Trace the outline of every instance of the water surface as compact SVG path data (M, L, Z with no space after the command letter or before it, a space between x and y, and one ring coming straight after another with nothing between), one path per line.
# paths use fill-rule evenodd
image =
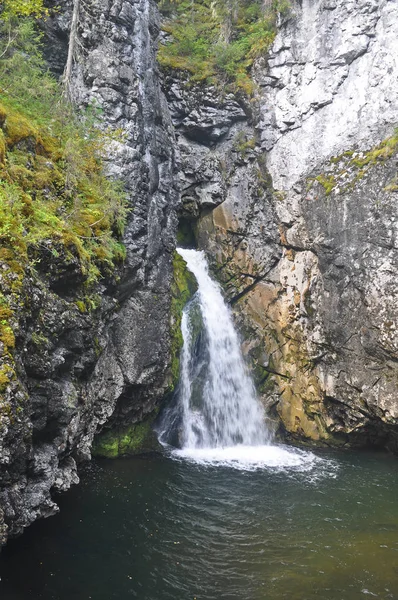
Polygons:
M83 473L81 485L59 498L61 513L55 517L36 523L6 549L0 558L0 600L104 600L136 598L140 600L307 600L353 600L370 598L398 598L398 461L380 453L328 453L314 454L314 460L280 468L275 465L247 469L180 457L160 456L94 463Z

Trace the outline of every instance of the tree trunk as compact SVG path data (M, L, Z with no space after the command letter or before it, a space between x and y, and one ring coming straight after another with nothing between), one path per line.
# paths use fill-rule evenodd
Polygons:
M79 18L80 0L74 0L73 5L73 10L70 30L67 61L64 72L63 79L63 94L67 99L71 100L71 76L74 58L76 42L78 22Z

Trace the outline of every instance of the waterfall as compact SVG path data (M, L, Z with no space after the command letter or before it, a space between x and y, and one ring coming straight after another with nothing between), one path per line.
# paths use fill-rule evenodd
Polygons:
M198 290L195 296L184 308L181 325L183 340L180 368L180 380L177 396L177 407L181 415L179 440L183 449L225 448L239 445L246 446L259 446L267 443L269 436L265 426L264 411L257 398L253 383L247 371L241 352L239 338L233 324L231 312L224 300L219 285L210 277L206 260L203 252L189 249L178 249L179 254L186 260L188 269L195 275L198 285Z
M189 249L177 250L186 262L189 270L194 274L198 284L197 297L185 307L182 320L182 333L184 342L181 359L181 379L179 404L182 408L182 447L187 448L212 448L242 445L263 445L268 439L264 421L264 412L256 396L254 386L245 366L241 352L239 339L232 320L231 312L224 300L219 286L209 275L207 262L203 252ZM197 370L195 362L194 341L192 333L197 315L197 307L199 307L205 339L206 364L202 366L201 398L199 400L193 396L193 385Z
M165 409L157 425L157 430L160 442L171 449L172 456L190 460L202 464L219 465L247 470L264 469L276 469L311 470L320 459L310 452L271 443L271 437L266 427L264 411L256 395L253 383L248 373L241 353L238 335L234 327L231 312L224 300L219 285L211 279L204 253L196 250L178 249L179 254L184 258L190 271L195 275L199 289L183 310L181 327L183 342L180 364L180 380L171 405Z

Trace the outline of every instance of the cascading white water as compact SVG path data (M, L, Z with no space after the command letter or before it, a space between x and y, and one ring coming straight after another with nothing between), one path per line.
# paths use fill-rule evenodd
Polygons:
M180 402L183 410L182 427L182 444L184 448L214 448L235 446L239 444L247 446L264 445L269 439L264 420L264 412L257 398L253 384L246 370L240 348L238 336L234 328L231 313L222 296L220 288L210 277L206 260L203 252L189 249L178 249L179 254L186 260L188 269L195 275L198 285L197 299L202 317L208 356L208 365L205 379L202 389L202 400L199 405L192 403L192 368L193 344L190 319L191 305L185 307L182 320L182 333L184 342L181 359Z
M239 338L234 328L231 313L222 296L220 288L210 277L204 253L196 250L177 249L198 282L198 291L183 311L181 328L184 341L181 356L179 385L173 403L165 409L158 425L159 440L172 450L173 456L190 460L200 464L224 466L247 470L263 469L303 471L310 471L323 461L310 452L279 445L272 445L265 423L264 411L256 396L252 381L246 370L240 349Z

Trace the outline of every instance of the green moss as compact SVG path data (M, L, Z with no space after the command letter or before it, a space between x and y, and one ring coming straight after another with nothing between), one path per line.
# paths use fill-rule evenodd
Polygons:
M3 165L4 165L6 154L6 143L4 134L2 130L0 128L0 166Z
M10 107L7 111L3 105L2 110L3 114L6 113L6 118L3 125L3 129L7 146L11 148L22 141L31 141L33 150L35 150L42 141L37 128L26 118L19 113L10 109Z
M9 365L5 364L5 365L0 366L0 392L3 393L11 382L11 381L15 376L15 372Z
M255 149L256 142L254 137L249 137L242 131L235 136L233 145L234 149L241 157L243 159L246 157L249 151Z
M315 183L319 183L323 188L327 197L334 191L343 193L352 190L356 185L360 181L364 178L370 169L377 165L382 164L396 153L398 148L398 128L393 135L386 139L376 146L366 151L356 151L350 150L330 159L330 166L327 174L321 174L313 178L307 179L307 191L311 190ZM392 182L390 187L385 188L386 191L395 191L396 182Z
M1 325L0 334L0 341L4 344L8 351L15 347L15 337L12 329L10 325L7 324Z
M94 349L96 357L99 358L99 357L102 353L103 349L98 338L96 337L94 337Z
M117 458L119 455L119 436L114 432L110 431L105 433L99 434L94 440L92 448L92 455L95 456L107 458Z
M76 303L77 308L78 308L81 313L86 313L87 311L86 303L82 300L77 300Z
M133 424L128 426L116 428L99 434L94 440L92 451L93 456L107 458L114 458L134 455L155 450L158 448L156 437L152 430L152 424L156 414L153 414L150 418L141 423Z
M102 158L108 143L116 136L111 132L101 132L93 106L84 114L77 114L71 105L64 100L57 82L48 72L41 54L40 37L32 20L16 18L6 26L11 28L11 44L7 42L10 32L4 30L5 24L0 22L0 53L2 57L2 78L0 92L0 245L16 250L16 261L25 268L32 258L39 260L44 247L57 258L79 257L82 275L88 286L104 275L113 273L115 263L124 260L125 252L120 239L127 213L127 200L120 184L105 177Z
M171 340L171 380L167 392L172 392L179 379L180 352L183 344L183 340L181 330L181 323L183 308L197 290L197 283L195 277L187 268L186 262L176 251L173 256L173 280L171 288L171 318L170 322Z
M4 367L0 367L0 393L3 393L6 389L8 385L10 380L9 379L7 371L4 370Z
M47 337L41 332L33 332L31 336L31 340L33 344L39 348L41 348L46 347L49 343L49 341Z
M316 177L316 181L317 181L321 184L325 191L325 194L328 195L332 192L336 185L336 181L333 175L328 176L320 175Z
M394 192L398 191L398 176L395 176L383 189L383 191L390 192Z
M266 8L261 0L237 0L232 8L223 0L162 0L159 6L166 19L163 30L172 37L160 47L158 55L159 62L164 68L184 70L190 74L191 81L208 81L214 84L228 85L235 90L240 90L249 96L253 93L254 86L250 76L250 69L255 58L267 52L276 35L278 15L287 15L291 6L289 0L273 0Z

